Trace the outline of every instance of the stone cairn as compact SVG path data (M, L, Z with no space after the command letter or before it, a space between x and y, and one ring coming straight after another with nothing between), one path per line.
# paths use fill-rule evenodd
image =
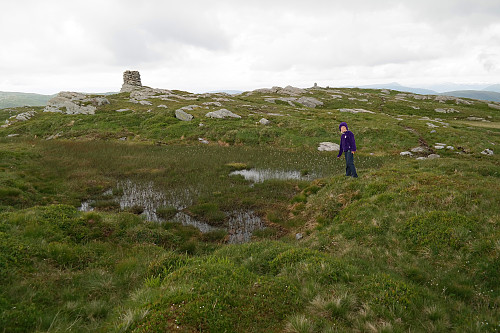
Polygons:
M130 71L128 70L123 73L123 84L121 89L120 92L130 92L138 88L138 87L142 87L142 85L140 77L140 73L137 71Z

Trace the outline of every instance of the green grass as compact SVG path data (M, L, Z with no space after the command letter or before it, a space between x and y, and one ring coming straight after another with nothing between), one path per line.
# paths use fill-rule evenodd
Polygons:
M197 100L162 101L151 98L152 107L131 103L127 93L108 96L112 104L99 107L95 115L65 115L39 112L31 120L0 129L0 330L9 332L44 331L167 332L499 332L500 208L500 161L495 147L500 146L500 114L479 100L469 105L420 100L395 101L396 91L384 96L377 90L337 89L348 96L333 100L336 89L313 89L309 95L325 102L316 109L266 102L263 94L233 96L222 106L242 116L239 120L206 119L204 108L193 109L194 121L181 123L173 115L178 107L212 101L211 97L195 95ZM228 230L216 230L203 234L197 229L170 222L147 222L139 215L145 207L136 205L121 211L116 199L124 194L123 181L151 185L169 200L155 212L167 221L181 211L220 228L227 225L226 212L251 210L261 218L268 228L254 232L251 243L227 245ZM356 137L358 151L354 159L360 178L348 180L343 176L345 161L336 159L336 152L318 152L316 148L323 141L338 142L338 122L346 120ZM269 180L255 184L229 172L251 168L298 171L303 175L318 175L316 180ZM441 155L441 159L418 161L398 153L421 145ZM338 108L364 108L377 114L340 113ZM423 117L439 118L449 126L438 123L434 134ZM81 212L76 209L85 200L92 200L95 212ZM433 110L446 106L461 112L441 115ZM455 150L435 150L437 141L454 146ZM0 120L24 110L0 110ZM490 122L471 123L469 116L483 117ZM486 147L495 151L493 157L479 154ZM256 123L264 116L273 123L265 126ZM62 133L59 139L44 140L55 133ZM209 144L199 143L198 138L208 139ZM122 107L134 110L117 113ZM347 98L369 99L364 102Z

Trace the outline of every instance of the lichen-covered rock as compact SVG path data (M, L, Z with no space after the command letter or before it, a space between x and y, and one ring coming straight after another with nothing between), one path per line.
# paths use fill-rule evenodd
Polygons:
M26 121L30 119L34 116L35 116L37 112L35 111L26 111L28 112L24 112L11 117L9 118L14 118L17 120L22 121Z
M461 112L452 108L445 108L447 109L441 108L436 108L435 111L439 113L457 113Z
M343 108L339 109L340 112L355 113L353 114L360 113L366 113L375 114L375 112L363 109L352 109Z
M216 118L220 119L229 118L240 118L242 117L226 109L220 109L220 110L209 112L205 115L206 117L211 118Z
M440 96L436 96L434 100L439 102L441 103L445 103L448 101L454 101L457 105L462 104L468 105L472 105L475 104L471 101L464 100L460 98L454 97L453 96L439 95Z
M412 148L410 151L414 153L422 153L426 151L425 148L419 146L419 147Z
M187 111L191 111L197 108L201 108L200 107L199 105L187 105L189 106L185 106L179 109L181 109Z
M48 101L47 105L44 110L44 112L55 112L69 114L94 114L98 106L101 106L109 103L108 99L104 97L90 97L85 94L74 92L60 92L53 98Z
M338 144L330 142L322 142L319 144L318 151L338 151L340 150L340 146Z
M186 112L182 109L177 109L175 112L175 114L176 118L182 121L190 121L194 118L193 115L190 114Z
M206 102L202 103L202 105L209 106L223 107L221 106L223 105L219 102Z
M264 118L263 118L259 120L259 123L262 125L269 125L270 123L270 121L268 119Z
M253 91L254 93L273 94L282 94L293 96L299 96L299 95L307 93L307 91L303 89L295 87L289 86L288 86L284 88L275 86L276 87L268 88L257 89Z

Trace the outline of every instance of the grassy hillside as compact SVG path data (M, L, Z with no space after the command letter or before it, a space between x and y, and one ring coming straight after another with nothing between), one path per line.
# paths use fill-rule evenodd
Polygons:
M0 92L0 109L5 108L25 106L42 106L46 105L48 100L54 96L52 95L45 95L30 93L8 92Z
M168 100L150 97L148 106L130 101L130 92L107 96L110 104L99 106L94 116L44 113L42 107L0 110L0 121L10 120L0 133L0 331L159 332L499 332L500 278L500 157L500 111L481 101L421 99L413 94L364 89L307 89L298 97L313 97L324 104L311 109L282 93L256 92L232 96L221 94L196 95L176 90ZM322 141L339 142L338 124L345 120L356 137L355 163L359 179L344 177L345 160L336 158L337 153L316 150ZM293 176L253 181L230 173L241 170ZM223 108L242 116L238 119L210 119L204 114ZM175 119L175 110L188 105L201 106L187 112L195 116L189 123ZM26 122L10 117L28 111L37 112ZM151 203L160 221L148 221L145 217ZM249 230L246 223L259 220L266 227ZM251 241L240 243L233 238L251 233ZM195 226L180 223L177 216L196 221ZM411 157L399 154L421 146ZM345 109L361 109L372 112L349 113ZM441 158L416 160L434 153ZM267 126L258 123L262 117L271 121ZM234 215L243 216L244 222L235 222ZM131 192L136 198L123 202ZM87 204L94 210L79 210ZM489 148L494 155L481 154Z

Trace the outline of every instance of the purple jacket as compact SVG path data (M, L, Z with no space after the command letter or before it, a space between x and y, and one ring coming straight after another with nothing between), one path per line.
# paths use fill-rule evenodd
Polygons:
M341 138L340 147L339 153L337 157L341 157L342 153L348 151L348 150L352 151L356 151L356 147L354 135L351 131L348 130L345 133L341 134ZM339 126L339 130L342 126L344 126L348 129L347 125L345 122L341 122Z

